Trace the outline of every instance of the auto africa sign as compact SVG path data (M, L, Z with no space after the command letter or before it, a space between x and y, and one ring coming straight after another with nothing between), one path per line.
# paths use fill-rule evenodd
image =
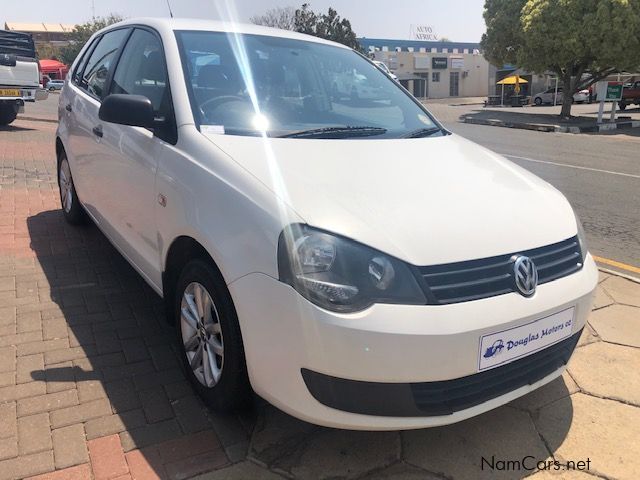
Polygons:
M439 40L432 26L426 25L421 25L411 24L410 28L412 40L433 41L437 41Z

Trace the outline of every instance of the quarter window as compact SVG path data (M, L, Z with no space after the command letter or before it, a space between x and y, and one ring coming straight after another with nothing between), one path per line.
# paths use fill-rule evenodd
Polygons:
M72 78L73 83L80 84L82 72L83 71L92 50L98 40L94 40L85 51L83 55L79 61L73 73Z
M432 72L432 82L435 83L440 82L440 72Z
M112 66L119 48L130 31L129 29L118 29L104 34L90 56L82 74L81 87L94 96L101 99L105 94L106 83Z

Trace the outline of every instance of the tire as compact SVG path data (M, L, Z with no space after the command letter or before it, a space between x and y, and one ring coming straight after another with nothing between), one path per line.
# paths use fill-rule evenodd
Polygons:
M57 172L58 176L58 182L62 211L66 221L72 225L79 225L87 223L87 215L79 200L72 177L65 150L61 150L59 155Z
M623 111L625 110L627 106L626 102L622 101L618 103L618 105L620 110Z
M249 383L242 339L236 312L230 295L221 276L211 263L200 259L189 261L182 271L175 287L174 311L178 348L186 375L195 390L209 408L221 412L230 412L245 409L250 406L252 399L252 391ZM208 361L213 355L213 363Z
M534 100L535 105L540 106L541 106L543 102L541 97L536 97Z
M5 126L11 124L17 117L17 111L13 104L8 104L0 104L0 126Z

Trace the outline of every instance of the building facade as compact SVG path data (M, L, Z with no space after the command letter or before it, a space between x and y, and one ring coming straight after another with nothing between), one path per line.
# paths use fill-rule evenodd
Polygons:
M4 28L6 30L31 34L36 45L45 44L49 44L55 47L63 46L68 44L70 40L70 34L76 25L70 24L33 23L6 22Z
M478 43L431 41L418 41L360 38L359 43L370 57L383 62L397 75L400 83L418 98L435 98L485 96L489 93L489 76L495 77L495 70L483 56Z

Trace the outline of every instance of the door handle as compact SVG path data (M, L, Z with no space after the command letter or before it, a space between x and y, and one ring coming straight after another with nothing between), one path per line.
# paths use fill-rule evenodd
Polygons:
M95 135L101 138L102 136L103 138L103 133L102 126L98 125L93 128L92 131Z
M71 112L72 110L72 106L70 103L66 105L65 108L68 112Z

